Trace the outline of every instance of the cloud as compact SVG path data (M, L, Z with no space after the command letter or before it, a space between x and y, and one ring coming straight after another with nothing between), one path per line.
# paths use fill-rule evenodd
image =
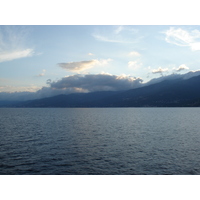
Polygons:
M161 73L166 72L170 69L166 68L164 69L160 67L157 69L152 70L153 75L154 74L158 74L156 73L163 74Z
M51 84L52 80L50 79L49 78L46 82L47 86L49 84Z
M166 75L161 77L152 79L148 82L143 84L143 86L145 86L161 82L165 80L172 80L179 79L183 79L185 80L196 76L200 76L200 70L196 70L198 71L191 71L185 74L175 73L169 74L171 75Z
M4 62L13 60L21 58L29 57L33 55L34 54L34 50L30 48L25 47L25 42L27 34L27 31L23 28L20 26L1 26L0 29L0 62Z
M176 70L177 71L188 70L189 68L184 64L180 65Z
M129 61L128 63L128 67L131 69L135 69L133 70L140 68L142 65L142 63L137 60L133 61ZM134 57L138 57L141 56L140 53L136 52L137 51L133 51L129 53L128 56Z
M137 61L129 61L128 63L128 67L131 69L135 69L133 70L140 68L142 65L142 63L140 63Z
M105 42L118 43L124 43L124 41L120 40L116 40L109 38L108 37L97 34L93 34L93 37L97 40Z
M92 91L111 91L126 90L134 88L141 86L142 82L142 78L137 78L125 75L119 75L121 76L107 74L103 73L104 74L97 74L79 75L74 75L62 78L62 79L56 82L52 82L51 81L50 86L53 90L57 90L57 89L61 90L72 91L77 89L78 87L80 91L94 92Z
M135 29L130 26L118 26L113 28L113 27L106 32L107 31L102 32L102 30L98 32L92 34L92 35L96 40L104 42L117 43L136 43L142 38L141 35L136 35L138 32L139 31Z
M105 60L94 60L84 61L76 62L62 63L58 63L59 67L64 68L62 69L68 70L74 72L79 72L84 70L89 69L97 65L104 65L108 64L111 60L112 59L107 59Z
M196 76L200 76L200 70L197 70L193 71L189 71L188 73L181 75L183 78L184 79L188 79Z
M18 50L7 52L0 52L0 62L10 61L16 59L27 57L28 57L32 56L34 52L33 53L33 49L26 49L24 50Z
M119 34L124 28L124 26L118 26L115 30L115 34Z
M89 56L93 56L95 54L89 53L88 54Z
M170 29L164 32L166 36L165 38L166 42L177 45L178 46L186 46L190 47L192 51L195 51L200 50L200 41L198 41L200 38L200 31L196 30L190 31L191 32L182 29L180 28L174 29L176 28L171 27Z
M46 70L44 69L41 71L43 72L38 75L37 76L37 77L41 77L45 75Z
M123 31L127 33L129 33L133 34L138 33L138 30L134 28L131 27L133 26L129 26L125 25L124 26L120 25L118 26L117 27L114 31L116 35L117 34L118 34L122 32Z
M128 55L131 56L137 57L141 56L141 54L135 51L130 52Z

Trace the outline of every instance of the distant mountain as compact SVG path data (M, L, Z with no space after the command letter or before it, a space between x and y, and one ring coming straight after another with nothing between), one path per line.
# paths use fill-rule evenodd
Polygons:
M3 100L5 101L0 101L0 107L17 107L15 106L22 102L18 101L9 101Z
M196 107L200 106L200 75L187 79L185 79L182 77L170 80L165 80L161 82L138 88L125 91L119 91L117 92L109 91L86 93L77 93L65 95L60 95L52 97L34 100L19 102L14 104L10 104L10 106L21 107L188 107Z
M109 91L102 91L102 92L82 93L76 93L65 95L64 94L46 98L34 100L24 101L26 102L21 102L15 105L17 107L92 107L97 106L96 102L99 101L104 101L104 99L109 97L120 93L121 92Z
M154 84L144 87L126 91L120 95L116 95L113 99L113 97L105 100L107 106L138 107L169 107L192 106L200 106L200 75L186 80L181 78L172 80L166 80L159 83Z

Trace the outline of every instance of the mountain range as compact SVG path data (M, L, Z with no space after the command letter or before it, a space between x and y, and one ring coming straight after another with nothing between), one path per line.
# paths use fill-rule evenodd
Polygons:
M64 94L51 97L33 100L25 101L0 101L0 106L3 107L196 107L200 106L200 75L187 79L183 79L182 77L170 80L165 80L158 83L153 84L134 89L123 91L103 91L87 93L76 93L65 95Z

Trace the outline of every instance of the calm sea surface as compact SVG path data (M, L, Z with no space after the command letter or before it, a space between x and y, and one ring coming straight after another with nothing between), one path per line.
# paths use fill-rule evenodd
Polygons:
M16 174L69 175L97 174L106 175L121 175L125 174L129 175L158 174L200 174L200 108L75 108L35 108L31 109L27 108L0 108L0 174L12 175Z

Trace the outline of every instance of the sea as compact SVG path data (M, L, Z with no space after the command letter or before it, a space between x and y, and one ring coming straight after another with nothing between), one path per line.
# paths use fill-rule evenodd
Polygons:
M0 108L0 175L200 175L200 108Z

